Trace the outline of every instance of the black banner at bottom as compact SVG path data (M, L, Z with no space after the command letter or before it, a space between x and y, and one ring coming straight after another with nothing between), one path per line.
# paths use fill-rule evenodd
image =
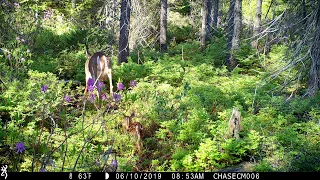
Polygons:
M17 180L32 179L32 178L51 179L52 178L61 180L65 179L74 180L106 180L110 179L115 180L133 180L137 179L152 180L164 180L168 179L179 180L216 179L223 180L240 179L244 180L255 179L268 179L279 178L288 179L292 178L307 179L311 179L312 177L316 177L320 173L312 172L110 172L106 173L102 172L1 172L0 179L4 179L9 180L13 179Z

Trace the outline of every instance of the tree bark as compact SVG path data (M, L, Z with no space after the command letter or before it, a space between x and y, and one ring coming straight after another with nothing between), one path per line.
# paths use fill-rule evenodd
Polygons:
M160 21L160 51L166 51L167 49L167 0L161 0L161 4Z
M226 60L229 70L231 70L235 68L237 64L237 61L234 56L236 52L240 47L240 35L241 31L242 15L242 0L231 0L230 3L229 15L228 30L228 34L227 55L227 60Z
M129 0L121 0L121 6L120 25L120 30L119 45L119 49L118 64L120 64L124 62L128 62L129 50L129 31L130 25L129 27L130 21L130 15L131 7L130 9L131 1Z
M208 17L207 19L208 13L208 9L207 4L208 6L208 0L204 0L202 6L202 24L201 31L200 44L200 48L203 49L205 48L207 37L207 23Z
M235 0L230 0L229 13L228 11L229 17L227 29L228 36L227 43L227 49L226 60L226 64L229 69L231 69L231 55L232 41L234 30L234 14Z
M318 3L318 7L316 16L315 33L313 41L313 45L311 47L311 65L309 73L309 77L308 92L310 97L314 97L316 95L320 88L320 42L320 0Z
M253 35L255 38L256 39L258 35L260 32L261 25L261 21L262 5L262 0L256 0L256 13L254 23L253 31ZM259 49L258 48L258 42L257 40L254 40L251 44L253 48Z
M207 30L206 35L206 40L207 42L210 38L212 31L212 20L211 16L212 12L212 0L207 0L207 25L206 32Z
M213 25L212 25L214 32L217 30L218 18L219 13L218 15L219 7L219 0L214 0L214 6L213 21Z
M236 0L234 11L234 32L232 42L232 48L236 50L238 50L240 46L240 37L242 22L242 0Z

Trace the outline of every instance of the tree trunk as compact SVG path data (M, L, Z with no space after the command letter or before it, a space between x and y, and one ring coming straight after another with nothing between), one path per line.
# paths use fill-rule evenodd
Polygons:
M212 31L212 25L211 27L212 23L211 15L212 13L212 0L207 0L207 25L206 32L207 30L206 35L206 40L207 42L210 38Z
M203 4L202 5L202 24L201 31L200 44L200 48L203 49L204 49L205 45L206 45L207 31L207 21L208 11L207 4L208 0L204 0Z
M228 68L231 69L231 53L232 45L232 41L234 30L234 15L235 1L237 0L230 0L229 13L228 11L229 17L227 29L228 37L227 42L227 46L226 63Z
M235 0L234 13L234 26L231 49L230 55L230 68L233 69L235 68L237 64L237 60L235 58L235 54L238 50L240 47L240 35L241 31L242 15L242 0Z
M130 25L129 27L130 21L130 15L131 7L130 9L131 1L129 0L121 0L121 7L120 24L120 28L119 47L119 51L118 64L120 64L124 62L128 62L129 50L129 31Z
M235 1L234 16L234 32L232 42L232 47L234 50L238 50L240 46L240 37L242 22L242 0L237 0Z
M217 30L218 18L219 4L219 0L214 0L214 6L213 21L213 25L212 25L214 32Z
M231 0L230 3L229 13L228 30L228 37L227 52L227 56L226 63L228 67L229 71L235 68L237 64L237 62L234 55L239 48L240 46L240 37L242 18L242 0Z
M260 32L261 25L261 21L262 5L262 0L257 0L256 3L256 13L254 23L253 31L253 35L255 38L256 39L258 35ZM259 49L258 48L258 41L259 40L254 40L251 44L253 48Z
M318 7L316 16L315 33L313 41L313 44L311 48L311 65L309 73L309 79L308 90L309 96L313 97L316 95L320 88L320 42L320 0L318 3Z
M160 21L160 51L166 51L167 49L167 0L161 0L161 4Z

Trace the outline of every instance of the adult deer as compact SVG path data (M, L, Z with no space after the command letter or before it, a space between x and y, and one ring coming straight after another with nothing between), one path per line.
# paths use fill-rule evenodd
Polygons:
M139 155L141 154L143 147L142 139L143 127L141 123L137 122L132 122L132 119L135 115L133 111L132 114L129 116L125 116L123 122L122 127L123 125L124 130L128 132L131 135L137 139L135 146L137 150Z
M104 81L108 78L109 78L110 88L110 93L111 97L113 95L112 76L112 64L111 60L107 57L105 53L101 51L97 52L92 55L89 53L87 45L85 45L86 47L86 54L88 58L85 64L86 83L86 87L84 92L85 94L88 90L88 81L90 78L94 79L96 85L97 82L95 81Z

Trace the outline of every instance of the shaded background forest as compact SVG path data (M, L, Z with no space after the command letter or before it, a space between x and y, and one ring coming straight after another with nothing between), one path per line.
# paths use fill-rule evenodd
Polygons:
M320 85L320 2L315 0L152 0L72 0L68 1L30 0L0 1L0 164L9 164L9 171L192 171L215 171L245 163L249 165L244 171L320 171L320 96L318 92ZM115 95L109 96L108 82L103 89L105 98L83 96L85 81L86 44L91 52L104 51L113 63L113 84ZM137 153L137 138L123 131L122 124L124 117L133 113L132 121L143 124L142 139L138 139L143 145L142 152ZM228 130L228 124L233 108L238 108L242 117L240 139L232 137Z

